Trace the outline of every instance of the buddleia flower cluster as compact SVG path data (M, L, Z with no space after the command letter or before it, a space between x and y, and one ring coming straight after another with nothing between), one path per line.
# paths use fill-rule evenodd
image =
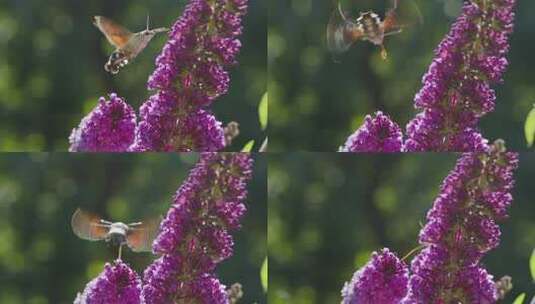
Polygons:
M506 152L503 144L499 141L490 147L490 153L465 153L458 161L454 169L443 182L440 192L427 216L427 223L420 232L420 243L426 247L412 260L408 297L403 303L495 303L498 295L492 276L484 269L480 262L484 255L499 245L500 231L498 223L507 217L507 210L512 201L512 192L514 181L513 174L518 165L518 157L516 153Z
M427 222L420 232L419 241L423 249L411 262L410 269L391 252L387 248L379 253L374 253L370 262L355 274L352 280L343 287L342 294L342 304L359 303L394 304L461 303L471 303L486 304L496 303L499 295L494 279L481 264L481 259L491 250L499 246L500 236L499 223L507 218L507 212L512 200L511 192L514 184L513 174L518 165L518 157L516 153L506 152L503 142L498 141L489 147L489 152L464 153L459 159L455 167L443 182L439 194L427 215Z
M225 287L215 276L214 269L222 261L230 257L233 252L233 240L230 232L240 227L240 220L246 210L244 203L247 194L246 185L251 176L252 161L249 154L241 153L230 154L218 153L204 153L196 166L191 172L188 178L175 195L174 202L160 226L160 232L153 245L154 252L162 256L145 270L142 295L146 303L175 303L180 299L188 299L193 303L229 303Z
M384 248L381 252L373 252L371 259L366 265L355 273L351 281L345 283L342 292L343 299L341 304L397 304L406 294L409 277L409 273L407 265L397 257L395 253L391 252L388 248Z
M355 133L348 138L344 146L340 147L339 152L400 152L403 144L402 133L400 127L387 116L380 111L375 113L374 117L367 115L364 123Z
M132 270L127 264L120 260L115 260L113 264L107 263L102 272L94 279L87 284L83 292L78 295L73 304L106 304L110 303L125 304L140 304L141 280L135 271Z
M92 111L72 133L70 140L70 151L218 151L224 148L226 144L223 124L215 118L209 107L217 98L228 91L230 80L227 68L236 63L236 57L241 47L238 37L242 32L242 20L247 10L247 0L190 0L181 16L171 28L168 40L156 60L156 68L148 80L148 89L155 93L139 108L139 120L134 129L128 123L128 128L122 128L123 121L131 118L131 110L124 100L112 94L111 100L119 100L125 110L121 113L100 104ZM110 146L117 138L121 139L120 144Z
M488 140L483 137L478 126L480 119L495 108L496 95L492 86L501 82L508 63L506 56L509 50L509 37L513 30L515 0L471 0L464 2L461 14L453 25L450 31L435 50L435 57L423 79L423 88L415 95L415 108L421 111L407 125L405 132L406 137L401 151L455 151L459 152L486 151L489 147ZM379 129L386 123L379 119L371 124L366 120L364 129ZM363 143L354 147L350 152L365 151L370 145ZM376 151L386 151L388 147L379 146ZM372 147L379 140L370 138Z

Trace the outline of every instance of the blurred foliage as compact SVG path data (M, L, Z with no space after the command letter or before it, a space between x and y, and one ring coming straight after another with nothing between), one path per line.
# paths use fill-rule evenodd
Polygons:
M146 82L154 67L154 61L165 42L165 35L157 35L144 51L117 75L112 76L102 68L113 48L97 28L91 24L91 15L103 15L109 17L133 31L145 29L146 15L150 13L151 27L171 26L182 12L187 0L152 1L128 1L124 0L106 1L55 0L51 1L31 0L9 0L0 3L0 151L65 151L68 147L68 137L71 131L96 104L99 97L115 91L136 109L152 94L146 88ZM250 1L249 12L244 21L244 33L241 38L243 46L238 59L239 64L230 69L231 83L229 92L214 103L213 109L218 119L225 123L236 121L241 125L241 136L235 140L229 150L237 151L251 138L260 142L264 136L257 118L257 103L266 90L267 22L266 9L262 1Z
M242 149L241 152L251 152L253 147L255 143L254 140L251 140L247 142Z
M534 108L529 112L525 122L524 130L525 134L525 138L527 143L528 148L532 147L535 139L535 105Z
M268 258L266 257L262 265L261 272L261 280L264 291L267 292L268 290Z
M0 158L0 303L58 304L72 303L77 292L82 290L87 282L102 271L104 263L115 260L118 249L103 242L90 242L77 238L72 232L70 226L71 215L78 206L101 214L107 219L131 222L158 215L165 215L172 201L172 197L197 160L197 154L139 154L135 155L44 153L27 154L4 154ZM232 258L222 263L216 271L222 282L228 286L239 281L244 287L244 303L266 303L259 274L266 255L266 228L267 222L266 197L266 163L260 153L255 158L254 176L248 187L249 193L247 201L248 211L242 223L244 228L235 233L235 252ZM135 253L123 248L123 259L139 273L156 257L149 253Z
M421 89L421 80L433 57L433 51L448 31L459 11L461 0L399 0L400 7L412 6L411 2L416 2L425 22L420 26L414 25L399 35L387 37L386 42L389 58L385 62L381 58L379 48L368 42L357 43L335 62L325 47L325 30L330 16L338 0L270 0L268 27L268 86L270 101L270 123L271 151L335 151L361 124L365 115L380 110L388 113L403 128L416 113L413 104L414 95ZM515 30L511 41L510 66L505 75L505 83L497 86L497 102L495 111L484 117L481 123L482 134L491 141L498 138L505 139L513 150L526 150L523 129L524 120L535 99L535 88L532 75L535 63L532 55L535 51L535 43L532 38L535 34L534 1L518 0ZM357 16L359 11L371 9L383 16L389 0L340 0L346 10Z
M527 294L523 293L521 294L514 300L513 304L523 304L525 299L526 295Z
M268 230L269 266L269 303L309 304L314 303L340 303L340 292L345 282L351 279L353 273L368 261L372 251L387 247L404 256L418 246L417 239L420 228L426 221L425 217L439 191L440 184L454 166L458 154L405 154L391 155L316 153L287 153L270 155L268 166L269 225ZM513 192L514 202L510 210L510 218L501 224L502 234L500 246L488 254L483 260L483 264L497 280L505 275L512 276L514 289L503 303L512 303L514 297L522 292L533 293L533 283L528 269L530 254L535 246L535 205L533 201L533 182L535 174L535 154L526 153L520 156L520 167L516 173L516 186Z
M529 266L532 279L535 284L535 248L532 252L530 259Z

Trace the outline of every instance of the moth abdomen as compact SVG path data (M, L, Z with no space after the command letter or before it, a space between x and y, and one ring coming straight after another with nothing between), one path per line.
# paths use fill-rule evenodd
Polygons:
M121 233L109 233L108 239L111 244L115 246L118 246L126 244L126 235Z
M104 67L106 71L111 73L112 74L117 74L121 68L128 64L129 60L127 54L119 50L115 50L110 56L107 62Z

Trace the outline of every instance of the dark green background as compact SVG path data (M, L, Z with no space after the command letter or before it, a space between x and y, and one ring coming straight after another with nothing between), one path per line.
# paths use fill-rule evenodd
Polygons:
M268 246L270 262L270 290L268 300L272 304L286 303L299 304L322 303L340 303L340 291L345 281L350 280L354 271L367 262L372 251L388 247L402 257L418 246L417 239L421 224L425 223L425 216L438 193L440 184L456 163L457 154L358 155L317 153L290 153L284 155L280 154L270 157L268 167L269 172L268 185L269 207ZM535 177L535 155L526 153L520 156L520 167L516 172L516 186L513 193L515 201L510 209L510 218L501 225L502 230L501 245L483 258L483 264L497 279L507 274L512 276L515 287L504 303L512 303L513 296L526 291L530 300L535 294L527 260L535 246L535 205L533 201L533 181Z
M147 13L151 18L151 27L171 26L181 14L187 0L134 1L118 0L111 1L59 0L48 1L38 0L10 0L0 2L0 151L65 151L68 147L68 137L71 131L96 104L99 97L115 91L136 109L151 95L146 88L146 82L154 67L154 62L165 42L165 35L160 34L153 39L146 49L115 77L104 71L103 66L113 49L97 28L91 24L91 15L102 15L112 18L133 31L139 31L145 28ZM229 93L216 100L213 108L217 118L225 124L236 120L241 126L241 134L228 150L239 151L246 141L254 139L259 143L264 138L258 121L257 106L266 89L266 36L267 12L262 1L252 0L244 22L245 30L241 39L243 46L238 58L239 64L230 68L231 84Z
M145 154L141 155L79 154L58 153L50 154L35 153L31 154L3 154L0 158L0 303L49 304L72 303L78 291L82 291L86 283L100 272L105 262L113 261L117 255L117 249L102 242L91 242L78 239L70 229L70 217L78 206L100 213L108 219L130 222L166 213L174 194L198 158L196 154ZM243 228L235 234L235 254L228 260L219 265L216 272L223 283L229 285L235 282L242 282L245 293L244 303L265 303L265 296L260 283L260 267L266 255L266 228L267 222L266 197L266 164L263 156L257 155L254 167L254 176L249 185L248 210L242 222ZM122 259L130 265L140 273L155 258L150 253L136 254L125 248Z
M424 18L424 25L411 27L403 33L386 39L386 46L389 52L389 58L386 62L380 59L378 48L368 42L357 43L335 63L325 47L325 29L336 0L272 0L269 5L270 11L268 23L268 63L269 71L268 88L270 96L270 123L271 151L336 151L361 124L365 115L380 110L388 113L403 128L417 114L413 107L413 98L422 86L421 79L433 59L433 51L449 30L454 20L445 8L458 6L462 0L416 0ZM480 124L483 135L491 141L500 138L505 139L513 150L526 150L523 129L523 123L535 100L535 89L533 77L535 45L533 38L535 34L535 1L518 0L515 31L511 41L510 66L505 75L505 84L497 86L497 103L495 111L485 116ZM372 8L383 17L387 0L340 0L347 11L358 12ZM400 6L410 6L412 0L399 0Z

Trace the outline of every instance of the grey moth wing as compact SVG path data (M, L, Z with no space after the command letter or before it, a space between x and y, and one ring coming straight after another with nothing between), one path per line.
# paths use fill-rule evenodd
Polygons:
M102 224L101 219L98 215L88 212L78 208L73 215L71 219L71 226L74 233L80 238L85 240L96 241L105 239L109 229L106 225Z

